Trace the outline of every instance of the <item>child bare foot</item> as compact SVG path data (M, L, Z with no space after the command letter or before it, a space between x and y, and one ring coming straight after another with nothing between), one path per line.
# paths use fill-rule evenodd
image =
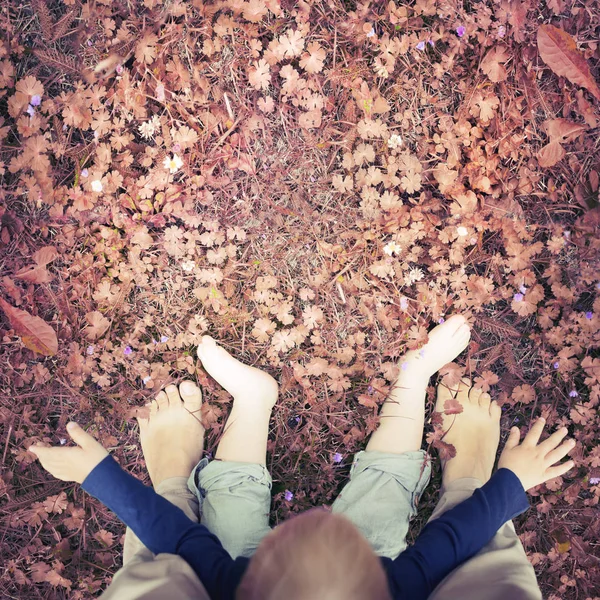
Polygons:
M400 373L396 384L405 387L413 387L426 385L429 378L442 367L453 360L467 347L470 337L470 328L463 315L453 315L443 323L437 326L429 332L429 342L419 350L413 350L404 354L399 361Z
M229 354L226 350L219 346L211 336L203 335L197 353L206 371L228 392L232 395L237 406L250 405L254 408L262 406L270 411L276 402L278 394L278 385L275 379L267 373L256 368L242 363Z
M491 477L500 437L500 421L501 409L495 401L490 401L490 396L479 389L472 387L469 378L463 378L459 384L456 399L463 407L463 412L456 414L444 414L444 403L454 398L455 389L449 389L440 384L437 389L436 412L442 413L444 436L443 441L454 445L456 449L456 456L446 461L442 460L442 478L444 486L457 479L465 477L474 477L485 483Z
M188 476L201 457L204 441L204 428L200 419L202 397L200 389L191 381L185 381L180 384L179 391L175 385L168 385L150 404L149 419L137 417L140 429L140 440L147 467L154 487L167 478L179 476Z

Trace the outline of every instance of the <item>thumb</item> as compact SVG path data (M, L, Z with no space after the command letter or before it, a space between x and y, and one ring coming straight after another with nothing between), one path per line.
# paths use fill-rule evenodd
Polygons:
M505 445L505 449L511 449L515 447L519 444L520 438L520 428L516 427L512 427L508 438Z
M81 427L80 425L73 421L67 423L66 429L72 439L80 446L84 448L90 445L91 441L95 442L96 440Z

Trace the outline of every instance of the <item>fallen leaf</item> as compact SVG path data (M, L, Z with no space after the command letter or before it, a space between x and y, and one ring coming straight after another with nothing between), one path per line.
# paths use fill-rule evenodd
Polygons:
M561 144L556 141L552 141L542 148L537 154L538 163L542 167L551 167L558 163L565 155L566 153Z
M506 69L502 63L506 62L509 57L507 53L507 49L503 46L497 46L488 52L482 61L480 67L481 69L488 77L494 83L506 80L507 76Z
M573 84L586 88L596 99L600 100L600 88L591 74L589 66L583 54L577 49L575 41L571 35L559 28L549 24L539 26L537 38L538 49L541 58L555 74L566 78Z
M15 308L6 302L4 299L0 298L0 306L8 318L12 327L16 334L20 336L23 343L26 347L33 351L48 356L54 356L58 350L58 342L56 334L52 327L39 317L33 316L26 311Z

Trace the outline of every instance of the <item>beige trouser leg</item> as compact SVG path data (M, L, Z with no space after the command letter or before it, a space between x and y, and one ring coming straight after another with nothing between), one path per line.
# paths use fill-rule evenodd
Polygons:
M127 527L124 546L123 566L114 576L112 582L102 595L100 600L163 600L167 598L175 598L179 600L210 600L206 590L188 563L179 556L172 554L154 554L146 548L135 534ZM188 489L186 477L167 478L156 487L156 492L184 511L191 520L198 523L198 498Z
M528 560L523 547L515 531L512 521L508 521L498 531L492 540L477 554L449 574L436 588L428 600L542 600L542 595L538 585L533 567ZM472 495L473 491L483 485L480 480L473 478L461 478L450 483L446 488L442 488L440 499L429 521L438 517Z

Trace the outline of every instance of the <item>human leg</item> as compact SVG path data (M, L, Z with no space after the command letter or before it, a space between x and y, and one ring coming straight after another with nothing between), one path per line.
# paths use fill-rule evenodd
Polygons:
M265 372L242 363L233 357L208 336L204 336L198 348L198 355L205 369L235 399L212 463L204 459L198 466L193 484L202 503L201 522L220 539L223 545L232 557L252 555L264 537L270 532L269 521L272 481L266 466L266 451L270 416L278 394L277 382Z
M456 389L447 389L439 385L436 412L444 413L444 403L455 397L464 409L460 414L443 414L443 429L447 432L442 441L455 445L456 455L448 460L442 460L442 485L439 501L429 521L438 517L472 495L473 491L484 484L491 477L500 435L500 409L496 403L490 401L489 395L471 387L469 379L463 379ZM516 534L512 521L508 521L498 531L494 537L479 553L450 573L436 588L430 598L434 600L503 600L507 598L518 600L541 600L541 595L534 571Z
M356 454L350 476L350 480L332 506L332 511L342 513L352 521L369 541L377 555L395 558L406 548L405 539L410 520L416 513L418 500L429 481L431 469L428 456L421 449L424 423L426 387L431 375L458 356L467 346L470 336L470 329L463 316L455 315L430 331L428 343L422 349L408 352L400 359L400 374L381 410L379 427L371 436L365 451Z
M202 398L200 389L191 381L183 381L179 387L170 384L148 405L147 418L141 415L137 417L140 430L141 446L155 491L183 510L191 520L198 522L198 498L187 488L187 482L190 472L200 457L204 442L204 428L200 420ZM130 528L126 529L122 564L127 565L139 552L138 561L154 556L142 543Z

